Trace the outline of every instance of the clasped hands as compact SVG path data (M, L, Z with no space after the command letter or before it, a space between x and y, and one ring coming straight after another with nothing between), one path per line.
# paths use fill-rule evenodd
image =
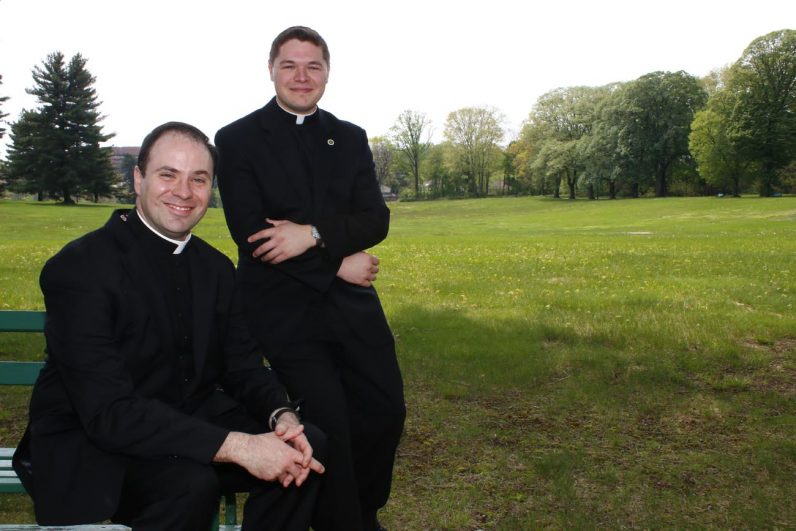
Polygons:
M213 461L235 463L247 470L251 475L265 481L277 481L285 488L294 482L297 487L302 485L311 471L321 474L325 472L325 467L312 456L313 450L303 432L304 428L295 416L290 414L282 414L273 432L254 435L240 432L230 432L215 457Z
M273 226L254 233L247 238L248 243L263 242L253 251L253 257L265 262L275 265L302 254L317 244L311 233L311 226L298 224L287 220L276 220L265 218ZM337 272L337 276L348 283L364 287L370 287L377 277L379 270L379 260L376 256L360 251L344 258Z

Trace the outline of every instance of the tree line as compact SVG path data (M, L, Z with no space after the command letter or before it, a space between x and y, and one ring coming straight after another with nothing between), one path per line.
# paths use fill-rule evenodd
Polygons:
M733 65L717 70L701 80L685 72L652 72L632 81L597 87L582 86L558 88L539 97L516 139L503 148L503 117L495 108L465 108L450 113L443 128L445 141L434 145L429 140L430 122L423 113L412 110L403 111L388 135L371 140L380 181L406 198L470 196L475 197L491 194L535 194L574 199L580 194L592 199L601 195L635 197L650 193L656 196L720 194L734 195L754 191L763 196L796 191L796 30L781 30L756 38Z
M386 135L370 139L379 183L402 198L477 197L498 194L530 194L588 198L715 194L739 195L753 190L762 196L796 192L796 30L780 30L755 39L736 62L699 79L685 72L652 72L630 82L558 88L539 97L516 138L505 144L504 116L494 107L469 107L450 112L444 125L444 142L431 143L432 123L422 111L404 110ZM121 174L116 174L110 162L110 149L101 145L113 136L103 133L95 82L80 53L68 60L57 51L33 69L33 87L27 92L37 97L38 107L23 111L10 128L10 144L0 180L7 190L70 202L81 196L95 200L108 196L129 200L128 176L135 161L125 159ZM7 132L0 126L0 139Z

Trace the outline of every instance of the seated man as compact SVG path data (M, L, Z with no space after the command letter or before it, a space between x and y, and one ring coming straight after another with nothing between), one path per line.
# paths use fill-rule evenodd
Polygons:
M243 529L309 529L322 465L316 458L326 438L316 427L301 424L286 392L262 358L235 303L233 264L221 253L190 233L208 209L215 169L216 151L202 132L187 124L172 122L157 127L144 140L134 173L136 209L115 212L104 226L68 244L44 265L40 279L47 312L45 330L48 358L32 393L28 428L14 457L14 467L34 501L37 522L46 525L84 524L110 519L138 530L208 530L222 490L250 491L244 510Z

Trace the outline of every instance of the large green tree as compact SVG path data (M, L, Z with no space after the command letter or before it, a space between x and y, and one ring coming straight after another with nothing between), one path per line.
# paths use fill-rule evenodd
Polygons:
M34 87L26 91L36 97L39 105L27 119L40 125L36 128L26 127L26 134L34 134L35 141L21 150L34 149L40 162L35 169L38 173L13 174L16 181L27 180L40 184L49 195L62 199L65 204L73 203L76 196L82 193L90 194L96 200L101 195L110 195L115 177L110 161L110 151L99 145L114 136L102 132L100 106L94 87L95 79L86 68L86 59L77 53L67 64L62 53L56 52L47 57L41 65L33 68ZM28 164L17 164L12 160L18 150L12 149L8 164L17 171L34 171Z
M612 120L617 130L617 146L623 157L632 160L640 179L653 178L656 196L663 197L667 195L669 178L676 162L689 159L688 142L690 128L695 113L703 108L707 99L707 92L697 79L683 71L675 72L653 72L625 85L620 92L620 105L614 112Z
M742 153L738 145L737 138L731 131L732 116L738 101L737 94L725 89L715 92L710 98L706 108L696 113L689 139L689 148L697 163L699 173L710 186L735 196L740 196L742 190L753 177L756 164Z
M404 110L398 117L395 124L391 129L391 139L413 179L415 196L420 196L420 171L422 161L430 147L430 122L426 115L420 112L411 110Z
M796 30L781 30L756 38L745 50L740 58L733 66L733 71L728 87L738 98L732 117L731 133L740 150L748 159L759 163L759 192L761 196L771 195L778 182L777 170L786 166L796 157Z
M540 148L530 166L536 171L553 178L556 183L565 182L569 192L569 199L576 199L576 185L582 180L588 188L590 197L595 197L594 186L599 180L599 176L585 158L589 155L586 148L595 123L600 103L609 93L607 87L596 87L577 86L556 89L541 96L537 101L527 123L537 129L536 137ZM553 191L557 196L558 185Z
M392 168L395 149L387 138L383 137L374 137L369 141L373 157L376 176L380 185L393 186L392 173Z
M502 159L502 151L498 143L503 140L504 132L501 125L504 117L495 109L483 107L470 107L460 109L449 114L445 126L444 135L453 147L455 151L458 163L467 179L468 185L468 193L474 196L484 196L488 195L491 173L496 170Z

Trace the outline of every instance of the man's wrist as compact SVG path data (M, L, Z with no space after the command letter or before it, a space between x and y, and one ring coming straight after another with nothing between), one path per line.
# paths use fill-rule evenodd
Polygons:
M273 431L278 423L279 419L283 414L290 413L294 415L297 420L301 420L299 416L298 411L290 407L281 407L273 411L269 417L268 424L269 428Z
M236 462L236 455L240 455L242 449L246 444L246 434L239 432L230 431L221 446L216 453L213 459L214 462Z

